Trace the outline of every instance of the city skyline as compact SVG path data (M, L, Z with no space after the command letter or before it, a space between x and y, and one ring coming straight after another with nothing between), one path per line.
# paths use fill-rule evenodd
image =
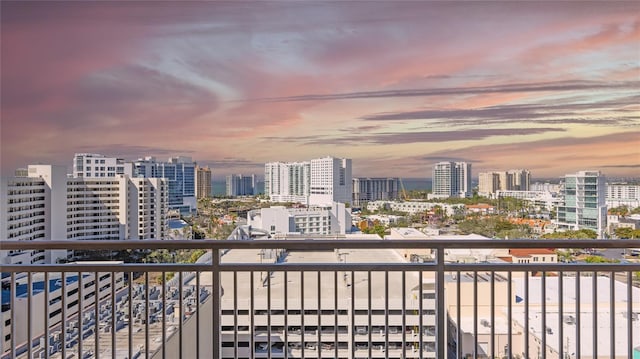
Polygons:
M1 162L3 176L29 164L46 163L70 166L74 152L100 153L132 160L147 155L165 159L179 154L193 157L200 165L213 167L214 177L234 173L261 173L267 161L297 161L326 156L353 158L354 176L430 178L432 166L439 161L465 161L473 164L474 178L479 172L512 168L528 168L534 177L557 177L580 170L599 170L609 177L638 176L640 165L640 4L632 2L562 2L558 3L508 2L439 3L423 2L257 2L253 3L173 2L1 2L2 90Z

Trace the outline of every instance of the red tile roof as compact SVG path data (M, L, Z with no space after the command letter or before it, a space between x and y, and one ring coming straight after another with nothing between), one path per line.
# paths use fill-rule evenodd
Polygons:
M510 249L508 253L515 257L529 257L533 255L551 255L556 253L552 250L551 249L539 248L525 249Z

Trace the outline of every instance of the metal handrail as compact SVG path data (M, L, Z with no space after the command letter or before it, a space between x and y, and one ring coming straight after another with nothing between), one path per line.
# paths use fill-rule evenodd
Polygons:
M340 239L280 240L276 239L264 240L206 240L97 240L93 241L81 240L34 240L30 241L10 240L0 240L0 250L49 249L76 249L81 250L104 249L235 249L275 249L279 248L296 249L309 249L310 244L314 249L323 250L341 248L379 249L412 248L452 249L505 248L633 248L640 247L640 240L567 239L557 240L535 239L514 239L510 240L488 239L475 240L463 239L408 240L386 239L375 240L363 239Z
M379 271L418 272L433 272L435 276L436 329L437 357L444 357L446 352L445 331L445 272L477 272L489 270L493 273L504 271L509 273L516 272L625 272L631 282L631 272L640 271L640 263L537 263L533 264L513 263L445 263L445 252L449 249L567 248L640 248L640 240L591 240L575 239L553 240L497 240L493 239L473 240L464 239L412 240L379 240L341 239L275 240L135 240L111 241L48 240L28 241L0 240L0 250L46 250L53 249L76 250L176 249L206 249L212 251L211 260L205 263L186 264L182 263L104 263L94 262L71 264L21 264L1 265L0 271L9 273L32 272L113 272L212 272L213 276L212 295L212 324L214 328L221 328L221 303L222 289L220 285L221 273L276 271L291 272L322 271L369 272ZM290 262L268 263L250 263L222 261L221 257L228 249L277 249L300 250L369 249L400 249L404 248L435 249L435 262L417 263L301 263ZM220 348L221 338L218 330L212 339L213 348ZM221 353L215 349L213 357L218 358ZM630 326L627 333L631 337Z

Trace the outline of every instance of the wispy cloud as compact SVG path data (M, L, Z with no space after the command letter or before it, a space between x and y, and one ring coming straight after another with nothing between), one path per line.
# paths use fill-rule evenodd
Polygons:
M361 119L375 121L418 120L440 120L445 123L455 120L457 125L497 124L507 122L520 122L534 120L539 123L567 123L607 125L616 125L634 122L639 125L640 115L628 117L626 113L633 116L633 110L626 110L625 106L637 105L640 101L640 95L615 99L586 103L568 103L549 105L544 103L536 104L509 104L470 109L446 109L442 110L436 109L374 114L362 117ZM574 118L586 112L593 112L594 110L601 111L622 112L626 116L613 118Z
M503 84L505 85L486 86L436 88L370 91L328 94L312 94L293 96L251 99L249 101L281 102L294 101L321 101L354 99L410 97L449 96L470 95L475 95L497 93L549 92L595 91L596 90L634 90L640 88L640 81L607 82L589 81L558 81L560 82Z
M372 144L385 145L420 143L447 142L482 140L490 137L501 136L523 136L546 133L547 132L562 132L566 130L556 128L499 128L495 129L481 129L450 131L434 131L382 133L360 134L354 134L347 136L308 136L295 138L279 137L268 137L263 138L272 141L297 142L306 145L312 145L325 144L329 142L333 144L348 144L354 146L368 145Z
M484 166L507 163L532 161L533 171L560 172L556 163L618 165L622 156L638 158L638 141L620 136L605 141L600 136L636 131L640 122L640 68L637 43L640 39L639 2L259 2L167 2L0 2L2 125L0 152L3 173L32 162L69 163L75 151L99 152L122 157L149 155L164 156L188 154L198 161L231 173L259 170L263 161L308 159L331 153L352 158L359 175L410 172L421 177L428 158L464 158ZM636 168L614 167L612 173L636 173ZM539 139L563 139L566 145L554 142L542 145Z

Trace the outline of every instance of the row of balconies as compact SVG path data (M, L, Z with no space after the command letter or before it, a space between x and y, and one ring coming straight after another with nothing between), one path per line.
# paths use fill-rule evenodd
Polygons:
M8 221L10 222L14 221L19 220L40 216L44 216L45 212L43 211L37 211L39 212L26 213L17 215L13 215L8 217Z
M46 182L42 181L34 181L28 180L30 181L25 181L20 179L16 179L18 180L8 182L8 186L9 188L14 187L37 187L44 186Z
M37 226L39 227L31 228L25 228L18 231L8 233L8 238L11 239L25 235L30 234L37 233L41 232L45 230L45 226Z
M41 204L29 205L27 206L11 207L8 210L9 213L16 213L28 211L35 209L45 208L45 204L43 203L39 203Z
M41 196L35 197L30 194L26 194L17 196L15 195L11 196L7 202L8 204L23 203L28 203L33 202L44 201L45 200L45 196Z

